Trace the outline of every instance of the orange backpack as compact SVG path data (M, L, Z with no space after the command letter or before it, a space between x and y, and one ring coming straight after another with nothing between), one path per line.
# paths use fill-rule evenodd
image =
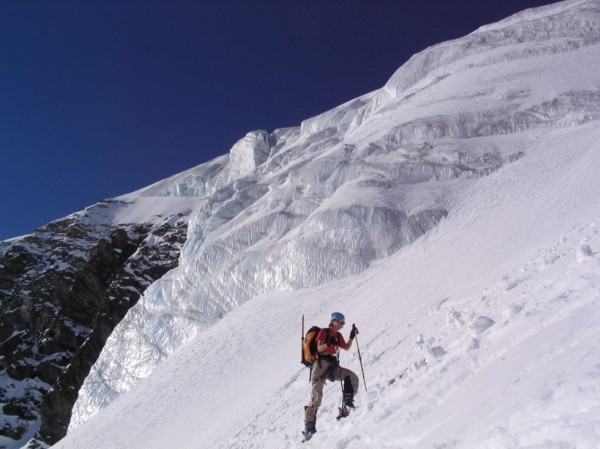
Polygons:
M303 342L303 347L302 358L301 363L308 367L312 366L313 363L318 359L317 346L317 342L316 338L321 330L321 328L317 326L313 326L307 332ZM327 327L327 333L329 333L329 329Z

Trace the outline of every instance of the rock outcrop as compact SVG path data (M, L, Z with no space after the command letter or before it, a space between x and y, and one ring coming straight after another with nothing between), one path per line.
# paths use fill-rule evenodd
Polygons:
M79 390L91 367L98 357L109 335L150 284L177 265L180 249L186 237L186 221L171 217L161 223L120 225L95 224L87 218L95 210L110 207L110 202L102 202L84 212L54 222L25 237L0 243L0 399L3 414L1 432L8 440L24 442L34 435L38 443L53 444L65 435ZM0 447L10 447L8 443L1 442Z

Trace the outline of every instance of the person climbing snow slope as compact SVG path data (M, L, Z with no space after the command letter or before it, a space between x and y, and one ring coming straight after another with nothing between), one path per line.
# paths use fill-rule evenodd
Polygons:
M352 346L353 339L358 334L358 330L353 324L348 343L339 331L345 326L345 318L342 313L333 312L329 326L320 330L316 337L317 345L317 360L312 364L310 377L311 387L311 395L309 404L305 408L305 429L303 433L306 441L316 433L316 418L318 409L321 404L323 395L323 389L327 380L334 381L342 381L343 385L342 390L343 394L342 405L338 419L347 416L350 409L354 408L354 395L358 391L359 381L358 376L352 371L339 365L339 349L349 350Z

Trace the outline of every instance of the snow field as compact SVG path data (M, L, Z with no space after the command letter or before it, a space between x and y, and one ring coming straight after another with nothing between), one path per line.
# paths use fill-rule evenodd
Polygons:
M175 353L147 379L54 447L59 448L205 448L252 449L300 447L303 411L309 395L308 370L299 363L301 314L308 324L326 325L330 312L340 310L361 329L359 340L369 391L357 394L358 410L341 422L335 420L340 398L339 383L328 384L311 447L408 449L451 448L529 449L534 448L589 449L599 447L600 400L598 394L600 363L598 315L600 276L597 252L600 247L600 186L594 181L599 162L593 157L599 132L590 126L557 131L538 148L533 147L526 157L471 185L451 199L455 210L434 230L388 259L381 260L361 274L311 289L263 295L235 309ZM361 375L355 348L342 354L342 364ZM528 134L521 137L534 143L536 135Z
M596 2L581 0L526 12L416 55L391 78L385 88L303 122L300 129L279 130L268 158L258 132L240 143L237 168L252 175L228 185L230 169L224 159L153 186L145 194L215 196L195 205L180 267L152 286L106 349L99 382L132 384L156 368L152 375L62 442L58 448L299 448L304 404L309 400L308 371L299 364L301 314L308 324L326 325L330 312L341 311L357 325L369 391L357 395L358 410L341 423L336 421L340 385L329 384L319 416L313 447L421 449L539 448L584 449L600 447L597 380L600 362L597 325L600 182L598 79L600 21ZM386 217L365 222L372 206L393 207L411 214L425 208L436 220L425 234L408 245L386 245L397 226ZM356 351L342 354L342 364L360 373ZM363 218L361 228L344 224L345 216ZM271 290L287 290L313 285L297 292L262 293ZM203 328L194 339L178 349L174 348ZM356 245L363 232L369 245ZM316 285L343 275L343 280ZM246 145L250 137L262 145Z

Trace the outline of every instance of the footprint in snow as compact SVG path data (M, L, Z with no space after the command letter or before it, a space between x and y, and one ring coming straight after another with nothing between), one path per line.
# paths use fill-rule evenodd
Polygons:
M479 334L485 331L491 327L495 324L495 321L488 317L484 316L480 316L475 319L476 320L472 323L471 328L476 332L474 333Z
M591 259L595 256L590 246L586 244L582 244L577 248L576 253L576 258L578 263L581 263Z

